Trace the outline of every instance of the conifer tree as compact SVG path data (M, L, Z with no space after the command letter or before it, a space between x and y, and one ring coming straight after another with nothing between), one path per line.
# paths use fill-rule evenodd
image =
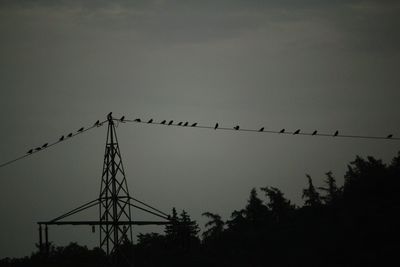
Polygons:
M205 224L205 226L209 228L203 233L203 238L206 240L215 239L221 236L222 233L224 229L225 224L220 215L211 213L212 212L204 212L202 215L212 219Z
M182 210L179 220L179 230L178 234L180 243L183 247L188 248L192 247L193 245L197 245L201 242L200 241L198 237L198 234L200 230L198 225L196 221L192 221L188 213L184 210Z
M269 198L269 202L267 206L271 212L276 222L279 222L286 218L289 214L289 213L295 209L295 206L291 204L289 200L285 198L283 193L277 188L273 187L265 187L260 189L265 192L266 196Z
M261 199L257 197L257 192L255 188L253 188L250 193L250 196L247 204L245 208L244 213L245 217L248 222L256 223L259 222L265 218L267 207L263 205L263 203Z
M303 188L303 193L302 198L305 199L305 206L316 207L320 206L321 204L321 199L319 194L315 188L313 184L312 179L310 175L306 174L306 175L308 179L308 188L304 189Z
M177 212L175 208L175 206L172 210L172 214L170 217L171 224L165 226L165 235L167 240L173 243L177 242L178 238L179 228L179 220Z
M328 187L319 187L318 189L322 190L322 191L326 192L326 194L320 198L324 201L325 204L332 204L336 202L339 197L340 193L341 190L337 187L335 178L334 177L331 171L330 171L326 173L326 177L325 181L324 181L327 186Z

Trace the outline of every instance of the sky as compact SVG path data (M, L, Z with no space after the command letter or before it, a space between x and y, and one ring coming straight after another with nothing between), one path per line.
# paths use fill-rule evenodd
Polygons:
M19 156L32 148L105 118L110 111L117 117L198 122L204 125L213 125L217 122L224 127L279 129L310 131L317 130L328 133L338 130L343 134L380 135L393 134L399 136L400 62L400 2L395 0L277 1L260 0L180 1L157 0L139 1L92 1L0 0L0 157L0 163ZM244 208L252 187L279 187L294 204L302 205L301 193L307 182L305 174L310 174L316 186L322 186L326 171L332 171L341 185L349 162L357 155L364 157L371 155L389 162L400 149L397 141L272 135L243 132L231 132L137 124L119 124L117 131L129 189L133 196L168 212L174 207L186 210L202 228L207 220L200 215L206 211L217 213L227 220L233 210ZM0 258L25 256L34 251L38 236L36 222L51 219L74 207L98 197L106 133L106 127L101 127L0 169ZM74 240L90 247L98 245L98 232L92 235L90 227L53 226L50 230L50 241L62 246ZM163 231L162 227L135 227L134 232ZM134 212L134 220L151 219L145 215ZM97 219L96 211L88 211L87 218Z

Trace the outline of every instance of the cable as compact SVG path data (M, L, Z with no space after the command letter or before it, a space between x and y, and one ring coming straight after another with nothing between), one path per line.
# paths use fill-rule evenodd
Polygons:
M196 123L183 122L175 123L171 120L168 122L165 120L161 122L156 122L151 119L146 122L139 119L132 120L130 119L125 119L125 115L120 119L113 118L118 124L129 123L149 124L156 125L179 127L188 128L211 129L216 130L244 132L253 132L270 134L291 135L316 136L326 137L345 138L359 139L380 140L385 140L400 141L400 137L395 137L391 134L386 136L355 135L351 135L339 134L338 130L334 134L324 133L319 133L318 131L310 132L301 132L300 129L295 131L285 131L285 129L279 130L267 130L263 127L259 129L249 129L241 128L237 126L231 128L225 127L220 127L218 123L215 126L199 125ZM101 122L97 121L95 124L88 128L80 128L76 133L71 133L66 137L58 140L52 143L47 143L44 145L35 149L31 149L27 154L21 156L0 164L0 168L1 168L30 156L47 149L53 146L70 139L78 135L86 132L94 128L101 127L107 120Z
M277 130L265 130L264 127L257 129L248 129L240 128L237 126L231 128L225 127L221 127L217 124L214 126L198 125L196 122L195 125L187 123L183 124L183 122L177 123L172 123L172 121L166 122L165 120L161 122L147 121L142 121L138 119L133 120L129 119L120 120L114 119L122 123L129 122L129 123L148 124L179 127L186 128L195 128L208 129L228 131L247 132L253 132L270 134L291 135L315 136L328 137L342 138L365 139L386 140L399 141L400 139L399 137L393 137L393 135L383 136L356 135L349 135L341 134L337 131L332 134L324 133L320 133L316 131L312 132L300 132L300 130L293 131Z
M62 140L60 137L60 139L56 141L51 143L47 143L44 145L35 149L32 148L27 154L21 156L0 164L0 168L4 167L15 162L23 159L30 156L48 149L53 146L71 139L72 138L76 136L84 133L95 128L102 127L107 120L104 121L100 122L98 121L93 125L87 128L81 127L78 131L74 133L70 133L67 137L62 136Z

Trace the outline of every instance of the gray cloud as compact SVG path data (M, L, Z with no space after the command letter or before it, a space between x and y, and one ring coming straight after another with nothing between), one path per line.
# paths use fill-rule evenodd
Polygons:
M289 28L299 23L310 24L318 24L327 31L333 30L342 34L351 41L354 49L361 49L371 47L392 49L397 46L399 40L395 30L399 22L398 15L399 5L398 1L366 1L354 0L352 1L111 1L6 1L2 3L3 19L12 18L17 19L16 24L30 24L30 18L36 21L38 17L43 17L36 26L41 27L49 27L47 21L64 24L65 27L87 27L88 30L104 31L128 32L135 41L141 41L153 43L172 43L187 42L191 43L213 41L229 38L239 38L253 32L273 30L279 30L283 27Z

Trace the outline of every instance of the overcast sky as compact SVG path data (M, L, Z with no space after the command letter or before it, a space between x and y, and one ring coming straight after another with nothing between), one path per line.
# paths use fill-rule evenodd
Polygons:
M266 1L203 1L8 1L0 0L0 117L2 124L0 134L0 163L18 156L30 149L101 119L111 110L117 116L161 120L192 121L212 125L217 122L226 127L260 128L312 131L316 129L330 134L337 130L345 134L386 135L390 133L399 136L400 2L393 0L359 1L355 0L331 1ZM251 187L275 186L280 188L290 200L301 206L301 191L306 185L306 172L313 177L317 186L322 185L325 172L332 170L341 185L347 165L357 155L373 155L387 162L399 151L399 142L342 139L301 136L286 136L135 124L120 125L117 129L129 187L134 196L168 212L173 207L186 210L202 227L205 221L200 214L206 211L219 213L227 220L232 210L244 207ZM99 193L106 130L103 126L43 152L0 169L0 258L30 255L37 240L37 221L51 219L73 207L97 197ZM89 227L59 227L50 228L50 240L61 246L73 241L92 246L98 244L98 232L91 234ZM150 218L138 213L133 214L137 220ZM153 229L137 227L136 233ZM97 219L94 210L87 218Z

